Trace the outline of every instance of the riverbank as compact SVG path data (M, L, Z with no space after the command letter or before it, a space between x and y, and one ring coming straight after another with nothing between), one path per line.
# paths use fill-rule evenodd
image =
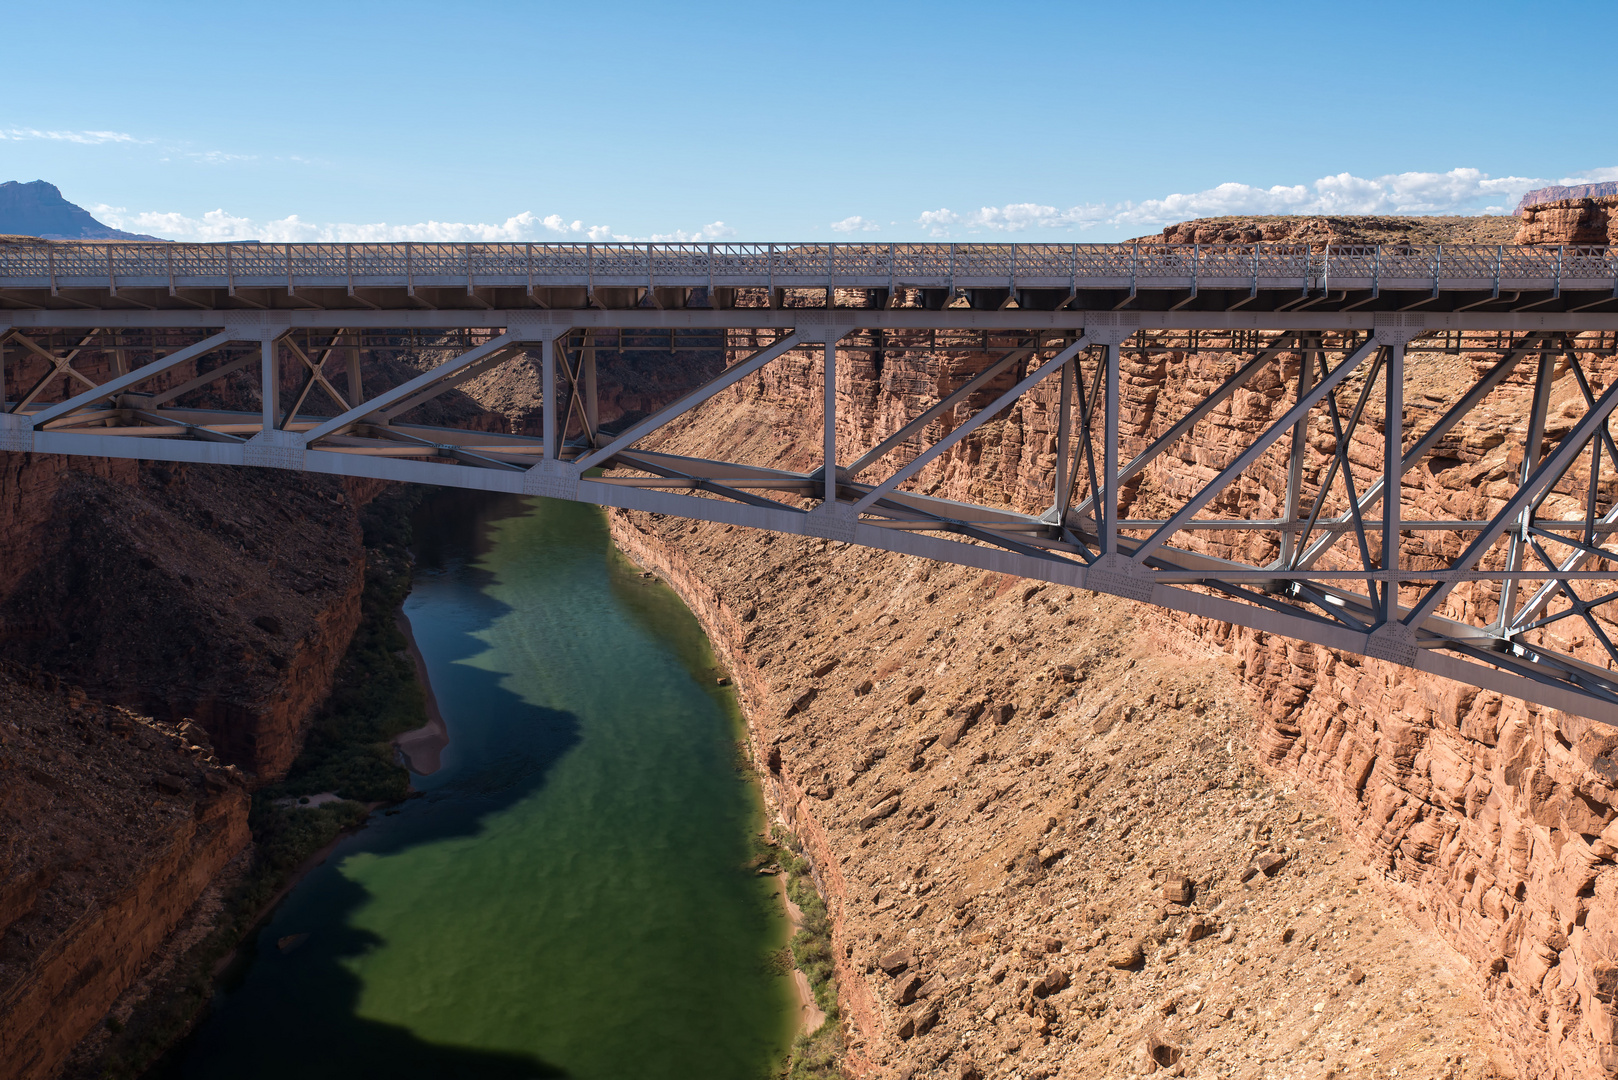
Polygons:
M816 1002L812 986L806 973L795 964L791 973L799 1002L800 1016L799 1033L810 1033L819 1029L826 1021L828 1015ZM803 911L791 897L788 883L790 875L784 872L777 875L778 895L785 911L794 937L805 929L805 919Z
M408 617L401 608L394 615L395 624L407 643L407 652L415 668L417 681L423 695L427 724L394 737L393 744L403 757L405 765L413 772L420 775L430 775L437 772L441 766L441 756L449 741L449 734L435 695L425 659L416 640Z
M678 595L698 621L733 680L745 720L751 758L757 764L761 791L771 816L792 835L801 852L784 851L786 858L802 857L803 869L827 910L827 948L838 1015L847 1014L856 1032L876 1031L882 1014L848 963L849 947L842 940L840 913L849 899L837 861L802 789L779 769L778 733L765 717L769 693L762 668L748 651L748 624L756 615L756 608L735 609L694 571L681 552L635 524L627 512L607 510L611 538L620 551L633 562L658 576ZM835 1032L839 1052L831 1067L858 1079L873 1074L873 1067L839 1025ZM824 1056L798 1044L793 1053L801 1061ZM805 1021L813 1016L805 1008Z

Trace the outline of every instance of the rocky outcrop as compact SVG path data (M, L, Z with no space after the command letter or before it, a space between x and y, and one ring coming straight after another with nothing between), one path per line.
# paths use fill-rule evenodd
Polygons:
M1558 199L1526 207L1520 211L1521 223L1513 241L1518 244L1535 245L1618 245L1618 192L1610 192L1599 196Z
M0 645L10 659L57 673L95 695L168 721L193 718L208 731L222 758L265 780L283 776L299 751L305 721L324 699L358 621L365 569L357 509L383 488L376 482L252 469L0 454L0 534L9 556L0 572ZM190 407L257 410L259 393L253 371L239 371L177 400ZM503 430L504 420L451 391L410 415L412 421ZM15 402L51 373L38 354L7 347L6 397ZM365 356L361 374L371 384L400 382L432 358L410 353L398 360ZM116 374L113 353L89 349L75 357L74 367L96 382ZM178 386L226 358L218 355L174 368L153 380L151 390ZM301 378L290 363L282 371L285 400L296 400ZM61 394L61 380L46 387L45 401ZM312 399L311 410L332 404Z
M1612 789L1618 734L1608 725L1531 707L1440 680L1413 680L1401 669L1300 644L1242 634L1232 640L1258 698L1257 743L1270 762L1309 780L1330 797L1346 832L1413 911L1444 934L1481 974L1494 1022L1522 1077L1602 1077L1618 1066L1612 973L1618 970L1618 882L1612 859L1618 851L1618 797Z
M211 752L172 729L59 686L54 678L0 670L0 1075L18 1080L51 1078L76 1041L100 1021L116 997L135 980L148 956L185 917L210 881L248 843L247 796L240 773L220 767Z

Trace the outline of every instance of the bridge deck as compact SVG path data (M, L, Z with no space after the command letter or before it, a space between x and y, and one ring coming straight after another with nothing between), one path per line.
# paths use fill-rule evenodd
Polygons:
M1567 311L1618 298L1618 251L1604 247L1472 245L867 244L729 243L701 244L285 244L52 243L0 245L0 307L268 307L372 310L377 307L622 309L729 308L738 289L924 290L923 308L935 309L963 301L973 309L1275 310L1398 310L1418 304L1429 313L1469 309Z

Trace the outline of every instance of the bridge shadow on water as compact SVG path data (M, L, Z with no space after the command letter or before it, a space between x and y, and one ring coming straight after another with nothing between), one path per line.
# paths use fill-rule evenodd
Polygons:
M293 1077L315 1080L386 1077L390 1080L520 1080L568 1075L566 1071L533 1055L429 1042L406 1027L361 1016L367 985L356 969L366 956L394 943L355 923L354 916L376 899L368 888L337 869L345 857L389 857L425 845L481 835L489 819L541 790L555 765L580 741L580 720L574 713L534 706L500 684L506 674L460 663L488 649L477 635L512 609L489 594L493 576L474 564L495 522L526 510L521 500L458 492L430 497L431 518L417 515L418 575L456 574L467 602L457 608L449 663L456 682L449 690L458 701L477 702L479 723L456 727L443 773L416 780L423 793L345 841L288 898L256 938L256 951L192 1037L148 1076L154 1080L252 1080ZM448 925L460 913L448 902L437 915ZM445 639L441 633L435 642L442 658Z

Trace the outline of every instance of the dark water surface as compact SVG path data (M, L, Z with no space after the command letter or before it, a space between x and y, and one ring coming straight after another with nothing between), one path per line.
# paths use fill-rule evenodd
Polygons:
M185 1078L425 1077L747 1078L763 1077L785 1049L796 1014L791 983L768 965L788 933L770 882L745 870L748 838L762 820L757 794L735 767L741 725L731 691L714 686L714 658L696 621L671 591L640 576L611 546L601 512L578 504L448 491L431 497L418 516L415 588L405 605L451 734L440 773L415 780L425 794L347 841L293 891L260 936L254 966L205 1023L179 1071ZM302 933L308 940L283 953L276 943Z

